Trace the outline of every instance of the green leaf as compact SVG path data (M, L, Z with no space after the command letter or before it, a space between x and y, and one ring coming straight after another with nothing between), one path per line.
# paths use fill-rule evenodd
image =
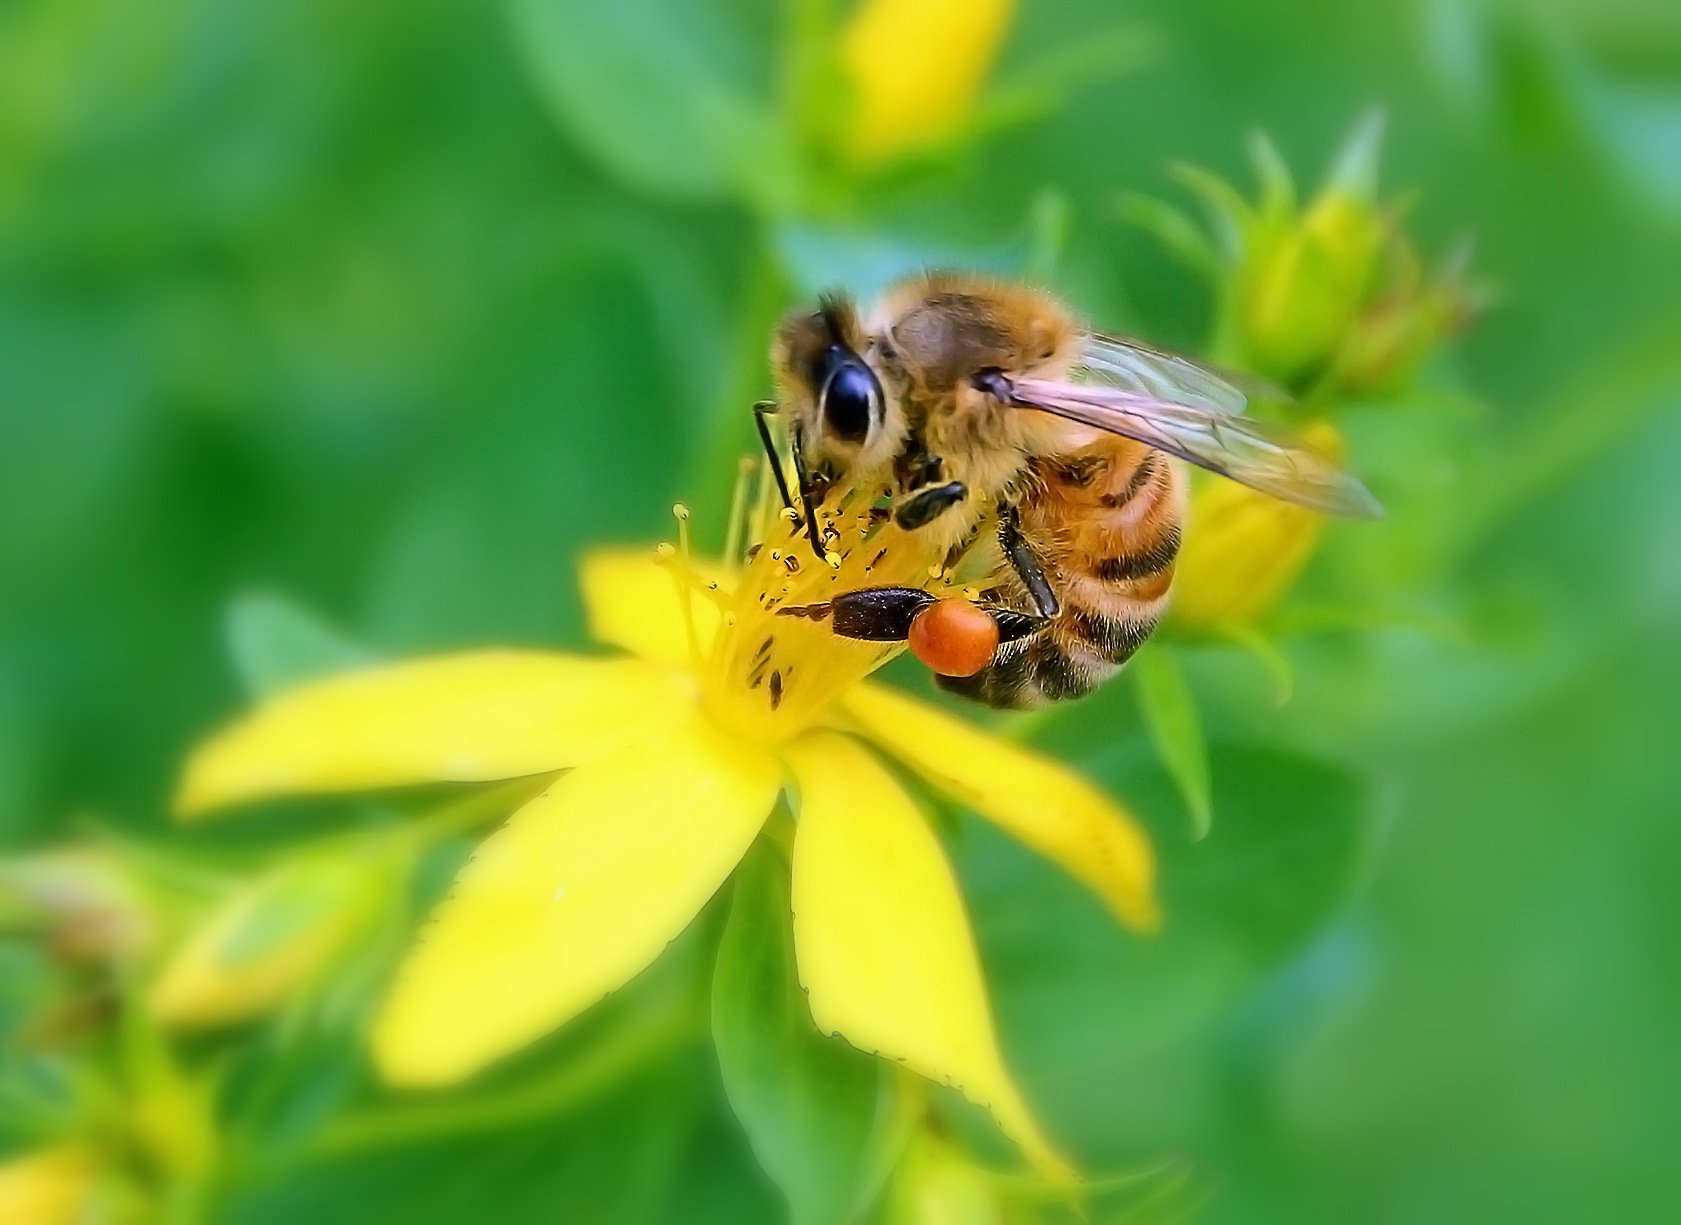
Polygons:
M365 872L360 863L326 860L285 864L256 886L258 898L224 934L214 950L215 959L223 967L234 968L260 960L316 928L342 922L342 914L356 905Z
M1272 685L1274 705L1283 706L1289 702L1294 691L1294 671L1290 660L1273 639L1251 625L1237 624L1218 627L1214 636L1230 643L1246 653L1264 670Z
M258 592L238 596L230 603L225 618L225 632L235 668L249 694L256 698L311 678L367 664L372 656L310 611L281 595Z
M790 143L769 102L770 47L751 33L761 25L729 20L716 3L675 3L670 0L511 0L516 36L551 111L570 136L618 178L639 189L686 198L711 199L741 194L765 205L788 198L793 173Z
M1200 840L1206 837L1212 824L1211 780L1207 745L1195 701L1176 656L1165 645L1160 644L1142 652L1132 661L1145 725L1157 753L1177 787L1190 816L1193 837Z
M882 1063L816 1031L798 978L794 958L787 866L773 847L761 840L736 873L731 909L715 969L712 1006L714 1039L727 1095L762 1166L787 1196L795 1225L851 1221L867 1205L885 1164L879 1151L896 1130L889 1126L891 1082Z
M1137 938L1120 931L1091 899L983 823L972 823L972 837L956 848L1008 1047L1017 1057L1022 1074L1044 1101L1090 1101L1094 1130L1107 1135L1114 1124L1094 1117L1129 1099L1140 1055L1194 1035L1296 955L1339 914L1366 860L1370 823L1369 791L1363 782L1340 767L1308 756L1268 748L1216 746L1211 755L1220 820L1202 842L1191 842L1166 815L1175 807L1172 783L1148 757L1116 751L1088 770L1144 817L1157 844L1164 926L1154 937ZM1140 1100L1139 1111L1162 1108Z
M1135 71L1158 58L1162 40L1155 30L1141 26L1122 28L1075 41L1000 79L982 98L972 122L977 131L985 133L1026 125L1055 112L1080 88Z
M651 1221L716 1222L772 1219L774 1207L743 1145L732 1146L726 1119L709 1113L709 1069L688 1057L686 1046L646 1063L593 1099L589 1111L540 1116L519 1126L489 1126L430 1135L418 1130L410 1141L335 1159L290 1165L255 1185L236 1186L225 1219L249 1225L281 1225L304 1220L402 1221L407 1225L454 1225L466 1221L493 1221L500 1225L551 1225L555 1222L587 1222L591 1225L644 1225ZM408 1104L422 1114L437 1107Z

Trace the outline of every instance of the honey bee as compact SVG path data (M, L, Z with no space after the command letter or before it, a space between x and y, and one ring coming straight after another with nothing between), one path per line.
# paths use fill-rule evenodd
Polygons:
M817 510L837 482L884 490L894 522L927 544L929 556L977 574L977 601L942 600L915 587L868 587L783 613L828 621L843 637L909 642L946 688L996 707L1021 708L1085 695L1120 668L1154 631L1169 598L1185 510L1181 459L1280 498L1331 513L1370 517L1382 512L1364 485L1282 434L1241 415L1247 396L1225 378L1182 357L1086 330L1065 305L1035 288L963 275L934 272L894 288L866 313L841 296L784 319L771 344L777 399L755 406L760 433L782 480L766 417L786 420L806 532L821 557L824 549Z

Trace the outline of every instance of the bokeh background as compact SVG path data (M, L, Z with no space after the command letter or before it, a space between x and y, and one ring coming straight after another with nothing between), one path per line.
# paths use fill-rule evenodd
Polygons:
M1350 460L1391 507L1382 525L1334 525L1300 589L1266 625L1294 680L1284 704L1251 650L1173 642L1211 747L1213 832L1196 841L1127 683L1018 732L1084 767L1139 810L1160 843L1168 930L1142 942L1020 850L959 817L951 829L1009 1055L1046 1124L1095 1173L1169 1168L1102 1219L1331 1222L1662 1220L1681 1213L1672 1152L1681 1124L1678 728L1681 722L1681 9L1642 0L1398 0L1392 3L1028 0L1015 13L984 88L933 154L887 169L800 149L822 125L823 75L801 67L848 5L757 0L422 0L408 4L23 1L0 9L0 842L12 855L91 836L222 869L275 862L306 833L394 817L350 804L188 836L171 832L168 797L185 750L247 701L247 687L332 636L376 657L489 643L576 646L584 641L574 564L594 544L656 540L681 496L715 548L734 457L752 445L745 404L768 392L763 336L779 310L831 284L867 291L898 270L953 262L1036 277L1109 327L1200 352L1215 308L1208 284L1135 220L1134 192L1193 206L1171 167L1194 162L1254 193L1244 139L1264 128L1307 189L1368 107L1388 114L1381 181L1421 251L1441 254L1469 234L1488 307L1400 393L1339 407ZM232 1220L777 1221L788 1209L735 1122L705 1030L707 927L585 1029L655 1031L642 1053L578 1074L564 1036L523 1073L418 1104L381 1094L359 1060L355 1025L256 1027L180 1057L235 1067L223 1106L240 1141L209 1217ZM4 1142L21 1152L42 1141L17 1103L56 1055L30 1026L63 982L27 929L4 943Z

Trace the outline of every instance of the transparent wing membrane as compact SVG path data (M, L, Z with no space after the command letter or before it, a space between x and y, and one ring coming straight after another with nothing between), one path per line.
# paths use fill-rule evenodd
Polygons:
M1249 396L1229 377L1216 373L1183 356L1152 348L1138 342L1099 334L1089 334L1083 339L1081 355L1073 374L1073 382L1098 384L1132 392L1165 402L1205 408L1211 411L1235 415L1243 410Z
M1361 482L1289 434L1211 404L1207 395L1178 391L1181 398L1170 400L1155 392L1073 382L1019 378L1012 386L1017 406L1039 409L1078 423L1134 439L1280 499L1330 513L1365 518L1381 516L1381 506ZM1206 378L1242 397L1214 375ZM1195 371L1191 362L1175 359Z

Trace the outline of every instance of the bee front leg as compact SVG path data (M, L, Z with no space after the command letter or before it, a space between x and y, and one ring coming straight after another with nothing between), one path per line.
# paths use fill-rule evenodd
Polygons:
M785 508L795 509L801 514L806 535L816 557L821 561L825 559L826 551L819 526L815 508L822 500L827 484L820 474L809 470L803 454L803 439L797 426L791 431L790 444L799 495L799 504L796 508L783 469L779 453L766 419L777 414L778 407L775 401L764 400L754 403L753 410L756 427L770 470Z
M961 482L953 481L944 484L920 489L894 510L894 519L899 527L909 531L923 527L965 499L968 488Z

